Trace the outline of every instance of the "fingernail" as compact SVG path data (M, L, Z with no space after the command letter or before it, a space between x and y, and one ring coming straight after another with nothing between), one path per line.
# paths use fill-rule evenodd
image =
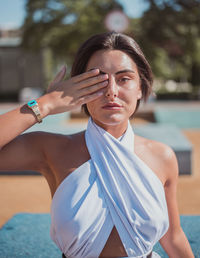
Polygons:
M99 69L95 68L91 69L92 72L96 74L98 71L99 73Z
M104 85L107 85L108 84L108 80L105 81L101 83Z
M98 92L97 93L98 97L99 96L103 95L103 93L104 92L100 91Z
M103 78L108 79L108 74L104 74L100 75L100 78Z

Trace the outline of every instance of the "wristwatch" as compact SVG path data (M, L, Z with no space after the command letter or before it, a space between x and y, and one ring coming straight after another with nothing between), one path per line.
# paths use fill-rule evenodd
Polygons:
M33 112L35 115L39 124L40 123L42 122L41 114L39 108L39 106L36 100L32 100L27 103L28 108L30 108Z

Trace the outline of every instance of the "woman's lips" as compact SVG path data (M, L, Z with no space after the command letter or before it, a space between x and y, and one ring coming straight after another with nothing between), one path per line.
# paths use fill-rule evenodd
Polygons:
M122 108L122 105L121 105L117 103L109 103L105 104L102 108L104 109L113 110L118 110Z

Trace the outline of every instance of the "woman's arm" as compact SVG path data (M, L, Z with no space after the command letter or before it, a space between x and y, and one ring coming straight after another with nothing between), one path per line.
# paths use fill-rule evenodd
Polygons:
M43 147L45 144L45 137L43 133L20 134L35 124L38 121L32 111L25 105L21 107L0 116L0 170L25 169L40 169L45 158L45 155ZM107 84L108 75L100 75L98 69L84 73L67 80L63 80L66 72L65 66L58 74L54 80L50 85L47 94L37 99L42 119L49 115L69 111L101 96L102 90Z
M167 175L167 179L165 185L165 192L168 209L169 219L169 228L167 232L160 241L160 243L168 255L172 258L193 258L194 256L188 241L181 227L176 197L177 186L178 176L179 175L178 171L178 167L176 157L174 153L170 148L167 152L169 154L165 158L165 171Z

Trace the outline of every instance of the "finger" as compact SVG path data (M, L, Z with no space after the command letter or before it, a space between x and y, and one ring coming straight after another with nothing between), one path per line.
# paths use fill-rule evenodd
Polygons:
M65 76L66 72L66 66L63 66L56 76L52 82L53 83L57 83L63 80Z
M78 83L76 83L76 85L77 89L81 89L93 86L93 85L97 85L97 84L102 82L104 81L108 81L108 74L102 74L104 75L100 75L87 79L86 79Z
M97 83L97 84L87 87L80 89L81 95L86 95L94 93L100 90L101 89L105 88L108 84L108 80L105 80L105 81Z
M72 77L72 81L75 83L77 83L82 81L90 77L93 77L98 75L99 73L99 69L93 69L91 70L90 70L79 75Z
M92 94L83 96L79 99L79 103L77 104L82 105L88 103L102 96L104 93L103 91L98 91Z
M47 92L50 92L56 89L57 87L57 83L63 80L66 73L66 66L63 66L54 79L49 85L47 89Z

